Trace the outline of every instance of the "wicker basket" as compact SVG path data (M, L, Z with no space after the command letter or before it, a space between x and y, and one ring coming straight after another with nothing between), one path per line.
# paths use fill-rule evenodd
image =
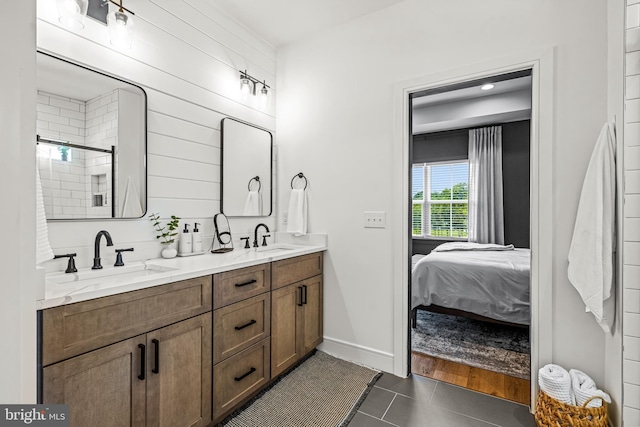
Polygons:
M540 391L538 395L535 415L535 419L539 427L609 427L606 401L602 401L602 406L590 408L585 406L593 399L601 399L598 397L593 397L586 402L581 406L570 405L559 401Z

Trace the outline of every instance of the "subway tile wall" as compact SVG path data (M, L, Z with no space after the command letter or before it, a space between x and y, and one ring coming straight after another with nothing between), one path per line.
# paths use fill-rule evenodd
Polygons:
M640 0L628 0L626 10L625 77L624 148L624 165L625 183L624 194L625 200L624 211L623 312L623 423L627 427L640 426Z

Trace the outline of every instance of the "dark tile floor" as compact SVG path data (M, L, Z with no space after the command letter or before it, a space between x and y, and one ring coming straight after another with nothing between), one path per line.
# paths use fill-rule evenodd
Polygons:
M492 427L536 427L535 421L526 406L472 391L445 383L414 375L404 379L385 373L376 383L350 423L348 427Z

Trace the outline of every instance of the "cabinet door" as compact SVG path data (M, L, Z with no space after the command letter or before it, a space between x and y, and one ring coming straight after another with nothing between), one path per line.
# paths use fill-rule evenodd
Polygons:
M211 397L212 335L211 312L147 333L148 362L147 367L147 417L149 426L181 427L186 426L207 426L211 421Z
M302 287L295 284L272 291L271 324L271 376L274 377L278 375L294 364L301 356L299 352L301 348L298 342L297 324L301 319L298 308L301 307Z
M303 289L303 305L301 308L303 315L303 319L300 326L301 331L301 336L299 340L301 347L300 354L303 356L318 346L323 340L323 300L322 277L321 275L299 282Z
M138 346L145 344L145 336L141 335L43 368L43 403L60 404L69 404L71 427L96 426L104 426L117 427L145 425L145 390L146 382L141 358L144 349Z

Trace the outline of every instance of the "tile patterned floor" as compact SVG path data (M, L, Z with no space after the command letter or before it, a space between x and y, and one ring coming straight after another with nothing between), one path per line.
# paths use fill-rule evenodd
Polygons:
M445 383L414 375L404 379L385 373L377 382L350 423L349 427L494 427L536 427L535 421L526 406L472 391Z

